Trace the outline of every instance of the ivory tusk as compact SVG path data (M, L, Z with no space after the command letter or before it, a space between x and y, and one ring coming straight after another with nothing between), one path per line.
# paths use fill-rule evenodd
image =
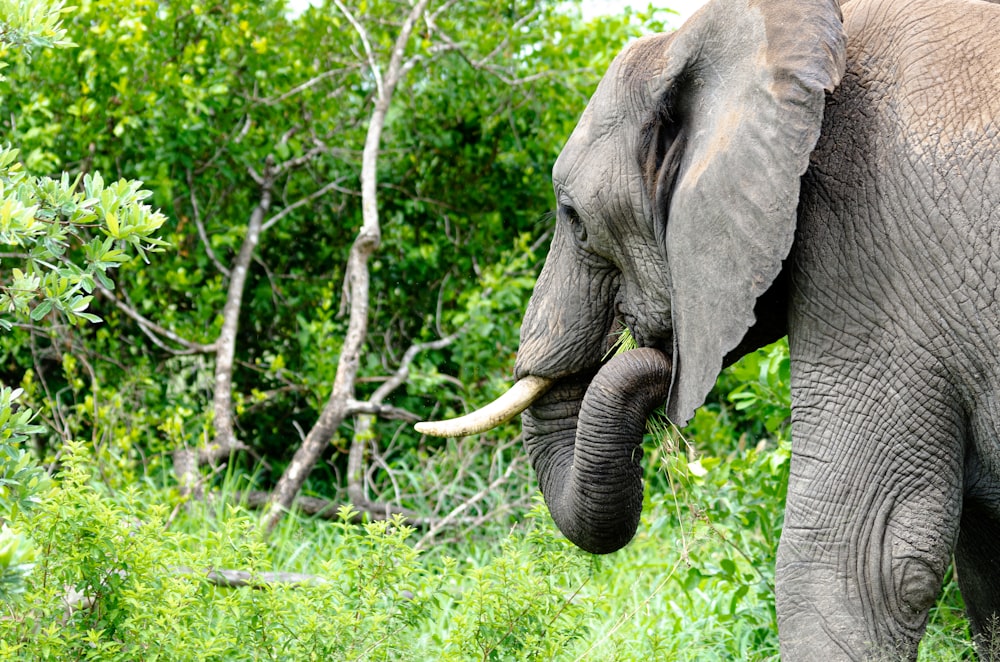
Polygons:
M554 380L530 375L515 383L509 390L490 403L475 411L460 417L443 421L428 421L417 423L414 428L420 433L441 437L461 437L480 433L494 428L510 420L524 410L550 387Z

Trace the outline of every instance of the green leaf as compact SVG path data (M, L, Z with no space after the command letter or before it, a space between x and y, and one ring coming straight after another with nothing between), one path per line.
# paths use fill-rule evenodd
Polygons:
M115 238L120 238L120 231L117 214L113 212L108 212L106 215L106 221L110 235Z
M30 319L37 322L41 320L52 311L53 304L52 300L46 299L37 305L30 313Z

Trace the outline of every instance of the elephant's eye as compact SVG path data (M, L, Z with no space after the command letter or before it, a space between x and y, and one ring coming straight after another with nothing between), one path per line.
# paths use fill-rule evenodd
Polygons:
M560 216L568 222L578 241L583 245L587 240L587 232L583 222L575 208L568 205L560 205L559 212Z

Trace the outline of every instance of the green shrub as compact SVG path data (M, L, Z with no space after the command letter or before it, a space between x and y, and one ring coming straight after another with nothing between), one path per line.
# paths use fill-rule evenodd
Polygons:
M31 531L36 552L22 594L13 597L0 621L0 659L47 660L329 660L646 660L777 659L773 590L773 564L789 455L787 442L772 447L739 449L724 461L691 463L686 453L661 454L650 473L671 472L672 490L650 493L637 538L621 552L605 557L588 556L563 539L540 504L501 539L474 538L417 552L413 545L413 529L396 520L357 524L348 508L332 523L292 515L265 544L259 536L256 515L234 504L235 493L213 493L206 502L177 503L175 494L147 482L117 493L97 478L92 455L83 444L69 444L45 500L13 522L20 530ZM955 586L950 581L922 649L922 659L957 658L972 651ZM244 570L242 589L217 585L210 571ZM277 571L298 573L294 583L273 581ZM18 562L31 566L30 555Z
M296 522L313 530L266 544L260 540L255 515L232 505L216 509L195 503L170 515L167 494L158 490L111 492L93 474L93 457L84 444L69 443L62 458L63 465L44 501L14 523L32 532L39 558L27 576L25 594L7 605L8 617L0 620L0 656L4 659L48 660L222 660L245 659L346 660L424 660L439 653L446 659L555 659L556 650L585 632L576 595L587 558L556 533L539 508L503 544L486 564L418 553L409 541L414 530L397 520L353 524L354 513L344 508L335 524ZM217 586L209 572L223 569L245 570L245 581L257 589ZM274 582L275 559L310 575L287 582ZM299 549L285 559L289 546Z

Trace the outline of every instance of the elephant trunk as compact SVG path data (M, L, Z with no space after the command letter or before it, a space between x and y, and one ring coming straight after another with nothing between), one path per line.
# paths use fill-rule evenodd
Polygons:
M648 415L667 398L672 366L664 354L654 349L644 348L620 354L603 366L591 379L587 376L562 380L522 414L525 445L550 512L562 533L582 549L598 555L613 552L627 544L635 534L641 514L643 494L641 459L641 442Z

